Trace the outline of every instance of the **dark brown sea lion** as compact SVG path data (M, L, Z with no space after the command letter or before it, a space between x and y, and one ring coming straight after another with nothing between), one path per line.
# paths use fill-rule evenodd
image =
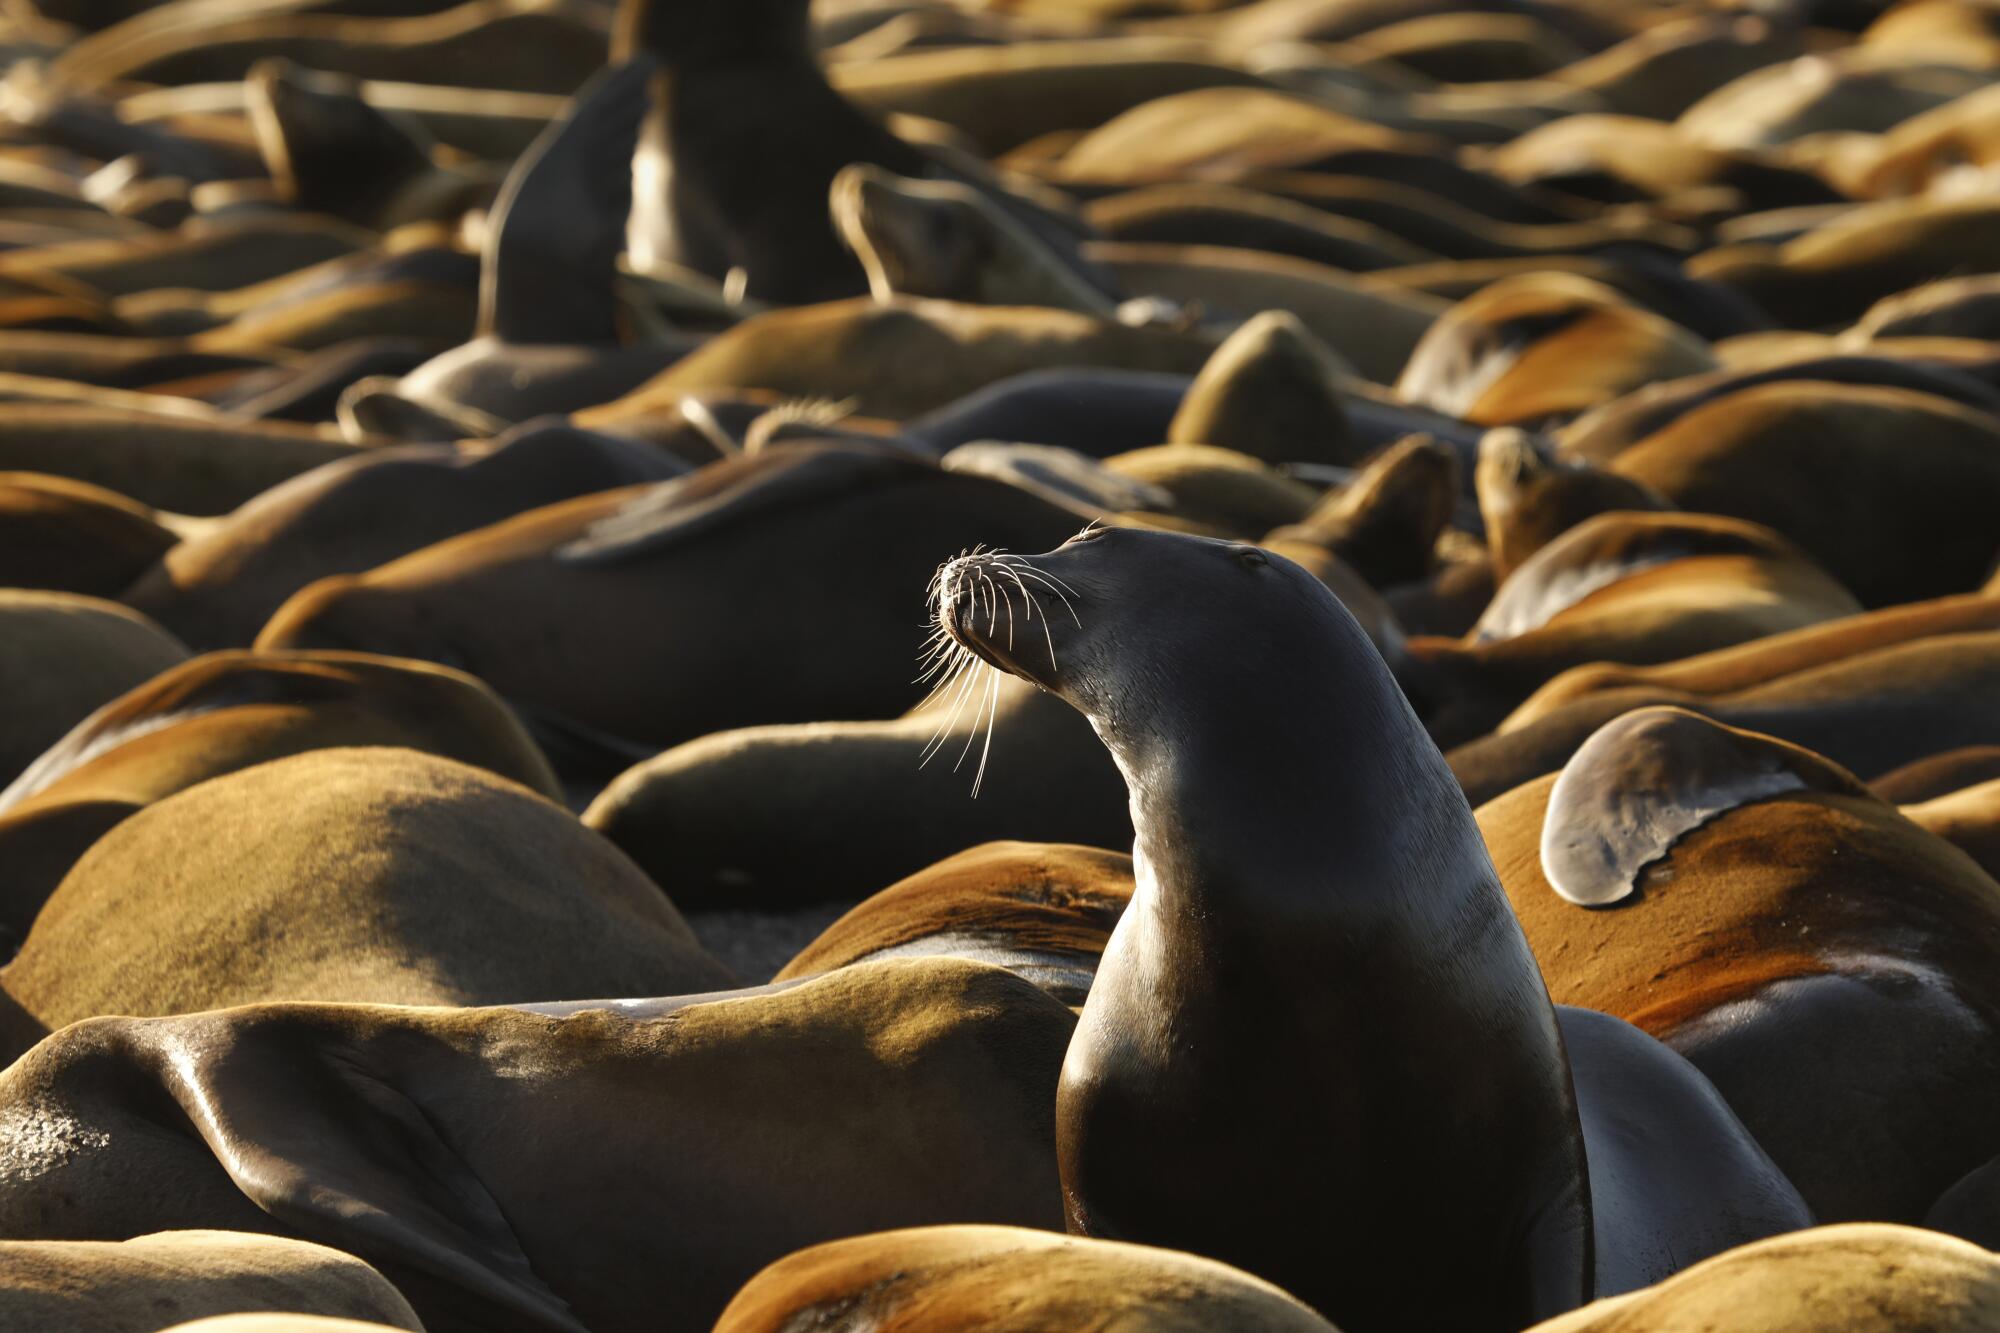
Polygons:
M1480 824L1516 912L1557 999L1620 1015L1671 1044L1707 1074L1824 1220L1920 1220L1942 1191L2000 1150L2000 1127L1986 1111L2000 1090L2000 887L1959 850L1911 824L1844 770L1806 750L1675 708L1630 712L1596 732L1555 778L1540 778L1480 808Z
M395 1282L433 1333L509 1327L564 1333L704 1330L754 1272L802 1246L868 1231L957 1221L1055 1228L1060 1221L1050 1098L1074 1018L1062 1004L1003 970L946 958L868 963L765 992L508 1009L449 1010L347 1005L265 1005L183 1018L98 1020L66 1028L0 1074L0 1113L8 1124L49 1124L52 1134L12 1138L22 1184L0 1198L0 1226L19 1239L126 1236L191 1224L290 1232L358 1254ZM711 1225L681 1226L692 1209L706 1209Z
M1665 499L1642 484L1562 456L1519 429L1505 428L1489 432L1481 441L1474 482L1496 580L1503 580L1537 551L1587 518L1612 510L1664 510L1671 507Z
M1165 434L1167 443L1215 445L1271 462L1304 462L1352 465L1363 455L1350 438L1341 388L1348 367L1291 313L1272 309L1249 320L1224 340L1189 386Z
M2000 637L1991 632L1940 635L1868 651L1740 689L1708 693L1649 684L1603 689L1557 707L1536 720L1452 749L1449 759L1471 800L1486 801L1562 766L1597 727L1633 709L1666 703L1804 746L1866 777L1882 774L1925 757L1965 745L2000 742L2000 713L1990 692L2000 669ZM1698 662L1726 657L1718 652L1689 660Z
M1347 485L1332 491L1299 523L1268 533L1261 544L1269 546L1304 540L1327 550L1374 588L1383 589L1420 580L1431 571L1438 539L1452 519L1459 501L1459 466L1456 452L1425 436L1412 436L1369 460ZM1342 596L1359 620L1364 615Z
M1749 388L1701 406L1618 454L1610 470L1650 487L1681 508L1768 524L1796 543L1872 607L1977 588L2000 551L2000 530L1990 520L2000 509L2000 426L1992 416L1943 399L1905 390L1787 381Z
M1888 337L1962 337L1993 341L2000 340L2000 273L1940 280L1885 298L1872 306L1850 331L1852 336L1868 339Z
M64 593L0 589L0 754L0 775L10 782L44 750L101 705L189 657L186 647L145 617L115 603Z
M200 649L246 646L289 596L322 577L360 573L425 547L540 506L595 492L672 478L686 466L648 446L587 432L554 419L527 423L489 442L464 445L416 445L370 450L321 466L257 495L204 531L181 543L126 591L124 599Z
M1608 287L1569 274L1547 273L1505 279L1456 304L1433 324L1413 351L1396 385L1406 400L1483 425L1529 424L1572 417L1650 382L1713 370L1715 359L1697 337L1661 318L1627 303Z
M982 844L945 859L874 894L832 924L776 974L778 980L804 977L874 958L937 955L964 957L1009 968L1073 1007L1082 1003L1104 946L1132 891L1132 861L1127 853L1076 845L1002 841Z
M0 586L68 592L114 598L179 539L160 523L152 510L104 488L64 478L29 472L0 472Z
M1880 299L1933 280L2000 269L2000 226L1995 226L2000 204L1978 196L1967 198L1893 200L1873 204L1774 248L1748 243L1711 250L1689 261L1689 274L1736 289L1758 303L1788 327L1806 329L1849 324Z
M269 1236L200 1230L157 1233L116 1243L85 1241L0 1241L0 1318L19 1328L86 1327L106 1333L158 1333L162 1319L182 1320L243 1311L286 1311L335 1319L368 1320L368 1327L422 1330L414 1311L388 1281L362 1261L332 1248Z
M1585 57L1586 51L1532 16L1523 14L1466 12L1428 15L1385 25L1360 34L1345 44L1361 69L1371 69L1386 61L1434 80L1447 83L1530 80L1542 78Z
M167 670L97 710L47 750L0 794L1 929L11 950L25 934L41 904L79 858L103 833L147 805L213 777L307 750L347 746L404 746L485 768L557 801L563 794L546 761L507 709L473 678L428 664L350 654L253 654L209 654Z
M232 421L199 409L169 415L82 403L11 403L0 407L0 469L43 473L104 487L145 505L183 514L214 515L225 513L276 485L320 465L354 455L358 448L301 423Z
M1815 1228L1746 1245L1704 1261L1652 1288L1600 1301L1534 1328L1528 1333L1616 1333L1643 1328L1655 1333L1692 1333L1721 1326L1754 1327L1764 1333L1813 1333L1832 1326L1864 1333L1972 1333L2000 1319L2000 1258L1977 1246L1914 1227L1855 1223Z
M836 1241L785 1258L754 1277L723 1312L715 1333L777 1333L813 1322L860 1316L906 1333L1115 1327L1128 1333L1160 1333L1196 1327L1226 1328L1251 1333L1327 1333L1331 1326L1277 1287L1226 1265L1177 1251L993 1226L952 1226L890 1232Z
M1033 308L993 308L947 302L898 300L887 305L861 299L772 312L742 322L622 399L574 415L579 425L612 428L645 416L691 392L757 388L797 397L852 398L861 415L900 418L922 414L1010 376L1061 365L1194 374L1212 351L1214 340L1206 335L1159 328L1137 328L1068 311Z
M1123 784L1086 723L1064 704L1022 682L1002 678L984 703L954 689L901 717L885 721L807 723L717 732L666 750L619 775L591 804L582 819L616 843L688 911L728 908L775 909L861 898L977 844L1001 838L1123 847L1131 838ZM791 830L783 840L767 835L774 818ZM981 786L976 800L969 792L977 774Z
M50 896L0 980L9 1001L11 1056L58 1027L99 1014L173 1014L272 1000L333 1000L388 1004L465 1005L685 993L726 987L736 979L703 951L671 903L612 846L582 827L561 807L487 771L402 748L341 748L292 755L197 784L137 811L97 841Z
M1304 570L1250 546L1127 529L1094 529L1044 557L961 557L940 572L939 621L973 655L1058 693L1098 729L1132 790L1137 889L1107 948L1066 1058L1056 1112L1065 1206L1072 1230L1177 1246L1231 1261L1280 1283L1347 1327L1437 1326L1505 1328L1672 1270L1691 1253L1802 1224L1805 1209L1708 1087L1662 1048L1603 1015L1571 1011L1560 1027L1456 785L1361 630ZM1064 591L1082 622L1044 620L1045 635L1012 638L974 610L973 598L1005 588ZM1480 1281L1427 1289L1402 1275L1447 1253L1476 1256ZM1684 1195L1674 1173L1697 1168L1736 1205ZM1152 588L1190 614L1138 616ZM1279 1053L1310 1048L1342 1056L1303 1065ZM1282 773L1252 790L1219 774ZM1455 1201L1440 1215L1425 1179Z
M349 223L306 215L279 214L248 219L219 219L208 225L134 240L92 240L14 251L0 257L0 277L22 270L60 274L79 281L108 296L124 296L167 286L221 292L264 281L365 248L373 235Z
M1617 44L1550 73L1550 79L1592 93L1612 112L1663 121L1671 121L1703 96L1756 69L1802 54L1801 30L1792 24L1746 14L1696 14L1652 23Z
M1495 726L1533 691L1564 670L1594 662L1658 663L1854 614L1861 609L1854 596L1784 538L1764 527L1708 515L1614 511L1587 520L1546 545L1511 573L1463 641L1413 637L1396 665L1397 675L1441 746L1461 745Z
M361 575L320 580L286 602L259 636L258 647L346 647L446 662L477 674L544 728L577 727L655 749L726 727L763 722L893 714L918 697L909 675L924 636L915 600L937 552L986 543L1019 549L1074 527L1076 513L1008 484L943 470L919 457L881 446L790 445L719 463L674 481L612 491L548 506L423 550ZM791 608L780 621L741 614L746 598Z

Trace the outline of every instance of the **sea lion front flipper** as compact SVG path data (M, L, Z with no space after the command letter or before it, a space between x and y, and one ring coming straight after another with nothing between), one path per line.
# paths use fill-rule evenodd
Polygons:
M1629 712L1600 727L1564 766L1550 794L1540 847L1541 866L1553 890L1569 902L1598 908L1630 896L1645 865L1665 854L1678 839L1721 814L1745 804L1793 791L1813 790L1867 796L1860 780L1812 752L1770 737L1730 727L1684 709L1654 706Z
M630 503L590 525L582 535L557 550L558 559L579 563L612 563L655 552L749 517L759 517L806 502L829 499L859 487L918 469L933 470L935 463L891 446L841 445L780 445L755 454L711 464L687 476L663 482L641 493Z
M526 1328L585 1333L565 1302L536 1275L507 1219L473 1168L442 1138L410 1085L410 1056L449 1060L452 1051L412 1049L410 1033L353 1034L281 1009L270 1017L225 1025L212 1041L189 1041L181 1030L162 1031L149 1063L234 1183L257 1205L300 1235L404 1272L415 1270L460 1290L472 1303L503 1311Z
M268 59L253 67L244 81L247 107L259 149L282 198L308 210L364 221L373 202L386 198L399 184L432 168L428 146L419 136L369 104L361 97L358 79L305 70L284 59Z
M577 92L566 115L537 137L510 172L495 203L482 263L479 333L515 343L602 343L618 341L616 285L632 196L632 165L647 104L651 59L641 56L600 72Z

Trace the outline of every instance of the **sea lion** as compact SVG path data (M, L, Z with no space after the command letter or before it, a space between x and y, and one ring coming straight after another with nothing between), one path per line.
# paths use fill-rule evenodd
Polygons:
M397 744L488 769L553 800L563 796L549 765L506 708L481 683L463 674L426 664L348 654L254 654L233 652L206 655L165 671L82 720L0 793L0 859L5 868L0 929L9 950L19 942L47 897L77 860L103 833L143 807L202 781L288 755L318 748Z
M1171 1250L993 1226L952 1226L890 1232L836 1241L791 1255L759 1273L733 1299L716 1326L717 1333L777 1333L815 1319L854 1317L852 1311L910 1333L932 1330L1018 1330L1112 1326L1133 1333L1160 1333L1194 1327L1228 1328L1249 1333L1327 1333L1331 1326L1279 1288L1224 1264Z
M280 200L307 211L342 217L383 232L414 221L455 219L468 209L487 205L500 182L496 173L435 162L424 130L395 120L363 99L358 79L301 69L286 59L259 61L244 78L247 110Z
M1404 399L1482 425L1532 424L1574 416L1648 383L1714 369L1714 358L1697 337L1649 312L1635 308L1606 286L1568 274L1546 273L1500 280L1454 306L1434 323L1411 354L1395 387Z
M1613 113L1670 122L1705 95L1752 71L1803 53L1802 32L1794 24L1746 14L1696 14L1652 23L1612 46L1549 73L1549 79L1595 95Z
M1811 1333L1833 1325L1859 1333L1970 1333L2000 1318L2000 1259L1975 1245L1904 1225L1850 1223L1811 1229L1746 1245L1706 1260L1652 1288L1601 1301L1534 1327L1528 1333L1612 1333L1640 1327L1658 1333L1689 1333L1726 1325L1757 1328L1763 1333Z
M370 377L399 377L427 361L437 350L425 340L362 336L309 355L290 367L245 376L210 401L226 418L330 424L335 420L341 395L353 382Z
M170 414L135 410L130 407L51 402L7 404L0 412L0 470L36 472L101 486L145 505L177 513L206 516L224 514L281 482L324 464L357 454L358 446L330 438L315 427L294 423L232 421L202 409Z
M1871 607L1975 589L1992 568L2000 541L1990 516L2000 510L2000 427L1991 416L1930 395L1898 389L1784 381L1745 389L1703 405L1618 454L1609 469L1653 489L1681 508L1767 524L1790 538Z
M1078 255L1064 253L967 184L955 181L919 181L893 175L866 162L842 167L831 183L830 206L836 232L862 265L871 295L884 302L898 295L995 305L1040 305L1111 318L1118 313L1120 298Z
M1248 538L1305 520L1318 499L1315 490L1250 455L1212 445L1181 443L1160 445L1119 455L1105 461L1106 467L1120 475L1163 490L1172 498L1171 515L1210 533Z
M1648 667L1594 663L1566 671L1530 696L1499 728L1503 731L1519 729L1581 696L1629 686L1653 686L1702 694L1722 694L1766 684L1783 677L1889 647L1934 637L2000 629L2000 598L1978 594L1962 594L1845 617Z
M1018 681L1001 679L984 700L974 700L966 679L901 717L888 720L763 726L703 735L639 763L614 779L582 814L583 822L611 839L689 912L725 909L781 910L864 897L977 844L1003 839L1110 846L1129 844L1131 832L1122 782L1083 720L1058 700ZM773 819L791 830L784 840L768 836Z
M1440 256L1386 228L1280 197L1226 184L1166 184L1149 186L1097 200L1086 208L1085 216L1108 240L1121 243L1230 245L1300 259L1356 273L1433 262Z
M1660 204L1718 189L1725 192L1717 202L1727 213L1844 202L1844 194L1817 174L1751 150L1725 151L1692 143L1673 126L1638 116L1580 113L1523 134L1501 147L1480 152L1476 165L1510 183L1604 203L1651 202Z
M1555 433L1562 452L1602 467L1632 445L1665 428L1689 412L1732 393L1766 383L1800 380L1906 389L1949 399L1984 411L2000 413L2000 392L1971 373L1941 362L1883 355L1878 347L1859 352L1781 354L1775 359L1748 366L1727 364L1713 372L1640 388L1582 415Z
M1915 824L1959 847L1990 876L2000 880L2000 779L1993 779L1918 803L1902 805L1902 813Z
M1350 438L1340 382L1352 370L1289 312L1271 309L1244 323L1218 346L1188 388L1164 436L1167 443L1220 446L1270 462L1302 462L1352 466L1363 456Z
M1442 747L1464 743L1495 726L1533 691L1563 670L1596 661L1654 664L1854 614L1862 608L1851 593L1784 538L1767 528L1709 515L1614 511L1587 520L1546 545L1511 573L1463 641L1412 637L1396 664L1398 678Z
M0 700L4 700L4 714L0 716L0 776L11 782L35 757L96 708L190 656L185 646L141 614L105 600L63 593L0 589Z
M369 1321L368 1327L422 1331L415 1313L387 1279L358 1259L334 1249L295 1240L222 1231L172 1231L111 1243L87 1241L0 1241L0 1317L19 1328L88 1327L110 1333L157 1333L163 1319L182 1320L239 1311L279 1311Z
M1054 366L1005 377L903 422L902 437L942 454L966 443L995 440L1056 445L1103 458L1163 442L1192 381L1190 374Z
M153 510L99 486L33 472L0 472L0 586L115 597L178 540L177 534L162 525Z
M0 980L8 999L12 1057L55 1028L99 1014L172 1014L273 1000L323 1000L448 1006L684 993L723 988L736 979L703 951L674 907L629 861L558 806L488 771L407 749L384 748L313 749L201 782L142 808L97 840L51 894Z
M1851 338L1871 339L1887 337L1962 337L1991 341L2000 340L2000 273L1939 280L1887 297L1873 305L1849 331Z
M1956 66L1880 59L1863 46L1771 63L1746 72L1688 107L1675 121L1676 132L1695 144L1719 149L1760 148L1781 145L1812 134L1834 131L1880 134L1908 119L1987 85L1988 77L1980 71Z
M1555 777L1537 779L1479 808L1480 827L1554 998L1621 1016L1672 1045L1709 1077L1823 1220L1918 1221L1947 1187L2000 1150L2000 1131L1984 1110L2000 1092L2000 896L1993 881L1956 847L1915 827L1843 769L1796 746L1674 708L1632 711L1595 732Z
M561 94L571 91L604 62L609 23L601 5L573 0L469 0L458 5L340 14L286 12L306 7L281 5L217 14L202 8L169 7L75 42L51 66L52 75L87 92L125 84L174 84L241 79L259 60L282 56L308 68L362 78L437 83L455 87Z
M210 527L180 543L125 591L124 599L201 649L245 646L288 598L319 578L365 571L428 546L544 505L591 493L673 478L688 469L672 457L646 446L578 429L555 418L528 422L487 442L461 446L415 445L373 449L320 466L258 494Z
M1137 186L1184 178L1228 179L1231 175L1270 169L1311 169L1338 153L1361 148L1427 152L1439 142L1423 136L1403 134L1336 111L1311 99L1267 89L1218 87L1159 97L1112 118L1069 147L1047 174L1053 183Z
M217 219L208 225L136 239L83 240L61 245L16 250L0 256L0 277L22 269L59 274L85 283L108 297L126 296L166 286L222 292L275 278L365 248L374 237L364 229L329 218L281 213L253 218Z
M1459 500L1459 466L1456 452L1425 436L1412 436L1368 461L1347 485L1329 492L1300 522L1268 533L1261 544L1286 551L1283 543L1304 540L1325 549L1377 590L1416 581L1431 572L1438 539L1452 519ZM1345 594L1341 599L1359 619L1366 619Z
M1975 745L1955 748L1914 761L1870 780L1869 787L1882 799L1901 805L1921 803L2000 778L2000 745Z
M1082 1004L1104 946L1132 891L1132 863L1129 854L1078 845L1002 841L982 844L945 859L878 892L842 916L776 973L776 981L804 977L875 958L938 955L964 957L1005 967L1073 1006Z
M1433 14L1461 12L1462 0L1338 0L1332 3L1254 4L1223 14L1216 38L1227 49L1238 49L1277 41L1348 42L1387 26ZM1588 6L1530 0L1508 0L1502 12L1523 13L1541 21L1568 40L1589 51L1601 50L1629 34L1628 16L1614 12L1608 14Z
M888 304L858 299L770 312L743 321L621 399L575 414L578 425L611 429L653 413L689 392L760 388L795 397L853 398L859 414L897 419L929 412L1006 377L1061 366L1195 374L1212 350L1215 340L1204 334L1151 327L1137 328L1068 311L1034 308L999 308L900 298Z
M1279 1282L1328 1317L1355 1328L1408 1323L1501 1329L1672 1269L1678 1238L1702 1250L1801 1224L1808 1214L1711 1090L1662 1048L1600 1014L1559 1024L1456 786L1361 629L1303 569L1251 547L1172 534L1096 528L1044 557L960 557L939 574L939 623L974 657L1054 691L1091 720L1131 787L1137 889L1108 946L1066 1057L1057 1103L1058 1154L1071 1230L1193 1249ZM1005 587L1058 607L1049 586L1069 596L1080 622L1044 618L1032 643L974 615L972 598ZM1428 1288L1402 1274L1460 1250L1480 1257L1480 1282ZM1674 1172L1698 1168L1745 1209L1730 1220L1679 1194ZM1137 587L1152 577L1198 615L1136 617ZM1600 1137L1603 1116L1658 1114L1652 1095L1674 1103L1673 1115L1624 1138ZM1248 788L1207 778L1216 773L1283 773L1284 781ZM1346 1055L1306 1067L1271 1053L1309 1048ZM1455 1206L1441 1217L1422 1181L1435 1175ZM1464 1133L1443 1134L1426 1112L1443 1106ZM1326 810L1343 812L1339 837L1318 836ZM1213 1207L1234 1197L1259 1199L1254 1210ZM1219 632L1239 651L1205 652ZM1164 1154L1177 1166L1170 1182L1155 1169Z
M1852 179L1842 183L1861 197L1882 198L1923 195L1935 186L1947 188L1988 168L2000 146L1994 132L1996 107L2000 107L2000 93L1988 87L1907 119L1879 137L1869 158Z
M1363 70L1388 61L1430 79L1448 83L1536 80L1585 58L1585 50L1533 16L1516 13L1445 13L1422 16L1384 25L1353 37L1346 45Z
M1264 310L1286 309L1362 375L1379 384L1393 383L1422 334L1448 306L1417 292L1375 291L1344 271L1287 256L1232 246L1193 246L1116 242L1085 242L1080 252L1126 291L1199 308L1217 320L1248 319Z
M1922 198L1876 202L1774 248L1750 243L1712 249L1688 261L1690 275L1730 287L1757 302L1787 327L1809 329L1849 324L1882 298L1945 277L1994 271L2000 264L2000 248L1994 240L2000 204L1978 196L1967 198Z
M942 122L965 134L982 153L995 157L1050 132L1092 128L1155 98L1210 87L1267 87L1262 77L1217 58L1209 45L1183 37L1131 34L1071 40L1049 39L909 53L848 62L830 70L831 83L850 101L878 115L898 112Z
M1502 581L1537 551L1587 518L1612 510L1642 511L1671 509L1665 498L1638 482L1562 456L1516 428L1491 430L1481 441L1474 483L1496 579Z
M1669 704L1805 746L1867 778L1965 744L2000 743L2000 716L1989 693L2000 667L2000 638L1988 633L1947 633L1864 652L1739 689L1706 693L1651 684L1607 688L1552 709L1535 720L1452 749L1449 760L1471 800L1484 802L1562 766L1597 727L1638 707ZM1723 660L1728 654L1718 653L1689 659L1694 662ZM1738 648L1754 664L1753 643ZM1837 621L1817 628L1840 629Z
M433 1333L508 1326L576 1333L707 1330L740 1284L765 1265L807 1245L875 1230L954 1221L1052 1228L1060 1225L1050 1096L1074 1018L1062 1004L1003 970L946 958L867 963L787 986L746 993L513 1009L454 1010L352 1005L265 1005L181 1018L96 1020L66 1028L0 1074L0 1116L58 1127L51 1136L16 1136L24 1178L0 1200L0 1225L15 1238L120 1237L188 1224L290 1232L358 1254L394 1281ZM700 1207L713 1225L675 1225Z
M344 647L445 662L481 676L544 731L608 735L626 742L618 768L645 752L723 728L768 722L893 714L915 700L908 673L924 637L911 602L938 550L988 543L1019 549L1073 528L1077 514L1003 482L943 470L919 457L880 445L787 445L718 463L673 481L600 493L536 509L358 575L321 579L285 602L258 637L258 647ZM740 614L746 597L794 608L781 622ZM832 564L795 558L802 549L823 551Z

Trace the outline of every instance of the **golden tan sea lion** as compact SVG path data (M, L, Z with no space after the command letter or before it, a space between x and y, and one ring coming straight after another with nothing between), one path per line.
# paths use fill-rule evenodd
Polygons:
M1671 507L1665 499L1644 485L1577 460L1566 458L1520 429L1504 428L1489 432L1481 441L1474 483L1495 578L1502 581L1534 553L1587 518L1612 510L1664 510Z
M1863 1333L1971 1333L2000 1320L2000 1259L1980 1247L1918 1228L1875 1223L1819 1227L1739 1247L1695 1265L1655 1287L1598 1302L1535 1327L1528 1333L1618 1333L1643 1328L1655 1333L1693 1333L1718 1326L1755 1327L1763 1333L1809 1333L1835 1326Z
M761 1272L734 1298L716 1326L717 1333L777 1333L838 1312L862 1311L880 1327L914 1333L1115 1327L1127 1333L1158 1333L1203 1326L1257 1333L1327 1333L1331 1326L1279 1288L1226 1265L1177 1251L993 1226L951 1226L889 1232L836 1241L791 1255Z
M167 670L96 710L48 749L0 793L0 921L10 950L24 936L41 904L83 853L105 832L141 808L202 781L268 761L318 748L395 745L420 750L488 769L556 801L564 795L545 759L504 706L474 678L428 664L350 654L257 654L234 652L206 655Z
M17 1328L88 1328L106 1333L158 1333L162 1319L182 1320L241 1311L286 1311L334 1320L366 1320L366 1327L422 1331L414 1311L389 1282L367 1264L335 1249L272 1236L222 1231L165 1231L122 1241L0 1241L0 1317Z
M93 1020L58 1033L0 1075L0 1117L57 1126L51 1135L18 1139L24 1186L0 1197L0 1225L17 1238L120 1237L191 1224L289 1232L357 1254L395 1282L433 1333L517 1325L565 1333L700 1333L758 1269L806 1245L873 1230L967 1220L1053 1229L1060 1221L1050 1098L1074 1018L1059 1002L1003 970L948 958L868 963L788 986L736 994L473 1010L349 1005L266 1005L182 1018ZM695 1208L710 1208L711 1226L676 1225Z
M317 749L230 772L147 804L96 841L51 894L0 980L8 1001L10 1056L66 1024L101 1014L171 1014L275 1000L333 1000L382 1004L467 1005L690 993L733 985L736 979L702 949L672 904L627 859L555 803L487 770L402 747Z
M1537 779L1479 808L1480 827L1554 998L1617 1014L1668 1042L1707 1074L1823 1220L1920 1220L1943 1191L2000 1152L2000 1126L1982 1111L2000 1088L2000 887L1952 844L1918 829L1844 770L1808 750L1674 708L1633 711L1597 730L1556 776Z
M1432 572L1438 540L1453 517L1460 499L1459 466L1456 452L1425 436L1416 434L1369 459L1348 484L1331 491L1299 522L1268 533L1260 544L1292 554L1286 542L1304 541L1322 547L1374 588L1384 589L1417 581ZM1365 623L1370 617L1338 586L1334 589L1353 614Z

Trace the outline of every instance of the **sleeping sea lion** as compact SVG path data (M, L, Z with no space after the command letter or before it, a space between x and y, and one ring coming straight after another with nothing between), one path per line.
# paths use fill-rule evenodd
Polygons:
M1562 768L1479 808L1480 827L1554 998L1620 1015L1670 1044L1706 1073L1823 1220L1920 1220L1944 1189L2000 1151L2000 1128L1984 1110L2000 1092L2000 888L1956 847L1915 827L1843 769L1804 749L1675 708L1644 708L1598 730Z
M0 472L0 586L115 597L180 539L161 524L154 511L112 491L75 480L31 472Z
M189 657L186 647L143 615L111 602L66 593L0 589L0 724L0 777L10 782L53 742L101 705Z

